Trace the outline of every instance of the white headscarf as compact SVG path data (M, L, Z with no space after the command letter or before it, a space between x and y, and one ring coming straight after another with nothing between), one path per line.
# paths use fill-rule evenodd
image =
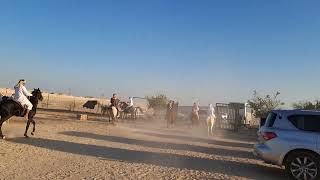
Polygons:
M22 86L24 82L25 84L26 82L26 80L23 79L19 80L19 81L14 87L14 88L18 88Z

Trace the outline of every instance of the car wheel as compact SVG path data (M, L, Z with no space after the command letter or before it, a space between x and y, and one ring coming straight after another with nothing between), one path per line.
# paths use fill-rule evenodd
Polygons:
M290 154L287 159L285 163L285 167L286 173L290 178L298 180L316 180L320 179L320 163L319 159L315 154L308 152L295 152L291 154Z

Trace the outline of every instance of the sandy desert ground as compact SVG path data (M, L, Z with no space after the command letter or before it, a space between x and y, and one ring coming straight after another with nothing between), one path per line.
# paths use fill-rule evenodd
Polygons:
M180 122L176 127L168 129L163 121L148 120L126 121L119 122L115 125L108 124L104 119L97 119L93 118L89 121L78 121L75 114L41 111L36 115L37 125L37 131L34 137L27 139L22 137L25 126L25 121L18 118L3 126L3 130L8 140L0 140L0 179L81 179L159 179L271 179L285 179L283 172L280 168L274 166L266 165L252 156L252 146L256 139L254 133L250 132L232 133L218 130L213 137L207 137L205 129L197 128L191 128L184 122Z

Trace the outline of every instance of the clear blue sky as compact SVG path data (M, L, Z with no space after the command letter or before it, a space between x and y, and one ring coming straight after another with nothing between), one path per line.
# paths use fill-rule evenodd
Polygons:
M203 104L214 102L245 101L250 98L254 89L262 93L267 93L279 90L284 101L290 103L301 100L320 98L319 70L320 66L320 1L282 0L271 0L265 1L249 0L87 0L0 0L0 87L12 87L18 79L23 78L29 80L28 89L39 87L47 91L66 92L70 89L74 95L84 95L99 96L103 94L108 96L117 91L121 97L151 95L157 93L164 93L187 104L198 99Z

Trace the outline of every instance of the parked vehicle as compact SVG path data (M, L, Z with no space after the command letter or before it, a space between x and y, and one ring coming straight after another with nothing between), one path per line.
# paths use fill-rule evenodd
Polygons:
M293 179L314 180L320 180L320 112L316 111L292 110L275 110L270 112L264 125L260 127L259 132L258 130L259 141L255 146L254 154L261 159L268 163L285 167L285 171L288 176Z

